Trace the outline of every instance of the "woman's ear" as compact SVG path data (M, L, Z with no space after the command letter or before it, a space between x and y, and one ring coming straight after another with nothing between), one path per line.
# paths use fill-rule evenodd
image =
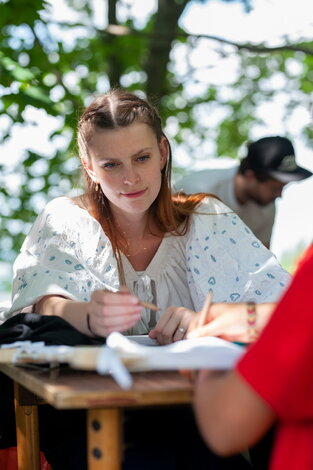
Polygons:
M167 162L169 151L168 141L167 141L166 137L163 136L160 141L159 145L160 155L161 153L160 165L161 171L164 168Z
M91 161L86 159L82 160L82 164L89 177L90 177L93 182L97 184L98 183L98 179L95 172L94 171L92 167Z

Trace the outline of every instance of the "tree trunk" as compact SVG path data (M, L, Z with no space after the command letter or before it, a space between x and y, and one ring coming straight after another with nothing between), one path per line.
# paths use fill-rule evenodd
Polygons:
M149 45L149 53L144 68L147 75L147 85L146 90L147 96L159 99L167 92L166 81L167 68L170 52L172 48L172 43L176 36L177 32L177 27L179 18L189 0L184 0L179 2L174 0L158 0L158 9L156 15L152 34Z
M109 52L107 57L108 63L107 73L111 87L118 86L120 85L120 78L123 72L119 59L116 56L115 49L108 47ZM108 0L108 24L118 24L116 14L117 4L117 0ZM107 45L113 44L117 38L114 36L105 36L105 40Z

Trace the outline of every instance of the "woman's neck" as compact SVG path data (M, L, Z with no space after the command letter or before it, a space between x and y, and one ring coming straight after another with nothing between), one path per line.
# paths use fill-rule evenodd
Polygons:
M140 217L132 214L132 215L115 216L116 223L118 230L123 238L130 240L134 239L141 240L145 237L146 234L150 232L149 229L148 216Z
M120 217L115 215L115 218L120 235L120 244L119 248L121 251L127 258L136 271L144 271L148 266L156 253L161 242L164 234L159 231L151 219L149 220L147 213L144 217L140 217L133 214L128 215Z

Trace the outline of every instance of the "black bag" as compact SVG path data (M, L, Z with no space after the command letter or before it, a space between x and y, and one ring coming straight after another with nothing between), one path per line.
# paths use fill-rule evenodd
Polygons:
M88 345L97 345L105 343L105 338L92 338L80 332L65 320L57 316L48 316L32 313L19 313L5 321L0 327L0 344L8 344L17 341L22 341L26 340L34 342L39 341L44 341L46 345L65 345L69 346Z

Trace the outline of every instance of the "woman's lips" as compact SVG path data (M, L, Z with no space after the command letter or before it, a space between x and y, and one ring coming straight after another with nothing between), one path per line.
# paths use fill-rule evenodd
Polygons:
M136 198L142 196L146 191L146 189L140 191L129 193L121 193L122 195L123 196L127 198Z

